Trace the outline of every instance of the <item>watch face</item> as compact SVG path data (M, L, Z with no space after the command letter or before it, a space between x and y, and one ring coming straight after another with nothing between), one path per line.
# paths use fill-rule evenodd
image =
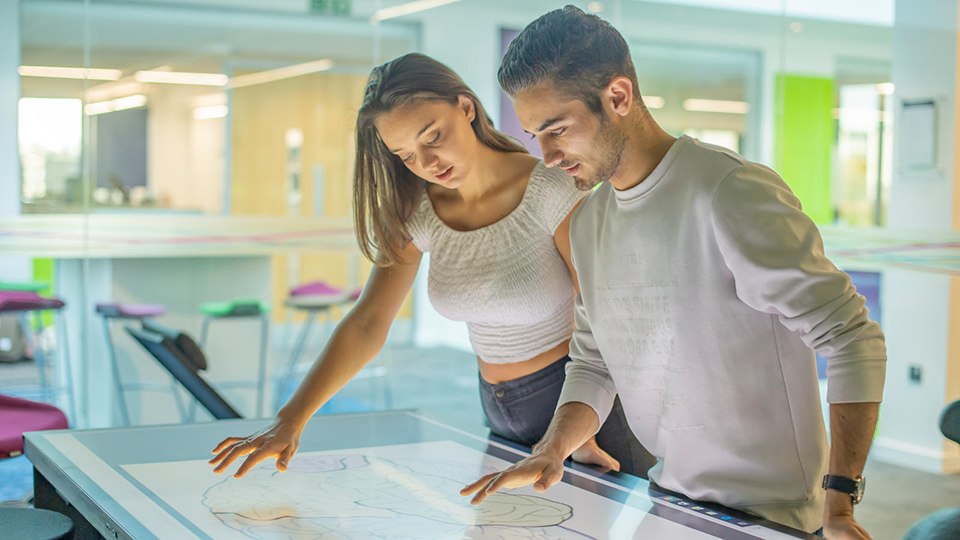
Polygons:
M865 490L865 477L861 476L857 478L857 493L855 497L855 504L861 502L863 498Z

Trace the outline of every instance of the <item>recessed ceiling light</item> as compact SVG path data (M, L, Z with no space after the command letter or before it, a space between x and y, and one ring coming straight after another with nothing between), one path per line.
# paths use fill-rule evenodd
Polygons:
M122 76L122 71L114 69L81 68L69 67L37 66L20 66L17 72L22 76L33 77L80 79L101 80L112 81L119 80Z
M162 71L146 70L137 72L134 77L138 82L147 83L193 85L210 86L225 86L230 78L227 75L215 73L204 73L182 72Z
M683 104L684 109L689 111L738 114L747 114L750 109L749 103L738 101L710 100L706 99L686 99Z

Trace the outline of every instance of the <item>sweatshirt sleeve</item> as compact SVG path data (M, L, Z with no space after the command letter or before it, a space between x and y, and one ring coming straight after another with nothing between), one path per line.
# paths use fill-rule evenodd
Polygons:
M886 348L880 326L869 319L864 298L857 293L847 274L839 270L826 258L820 233L810 218L802 212L800 202L777 174L763 166L748 163L732 171L720 184L713 201L713 224L718 245L726 265L734 276L737 297L756 310L777 315L784 326L798 333L807 346L827 357L828 403L878 402L882 400L886 363Z
M575 306L576 329L570 343L570 354L571 360L566 367L566 377L558 403L557 408L567 403L574 402L584 403L594 409L599 419L598 429L603 425L611 410L616 396L616 389L604 361L601 356L589 324L581 296L577 295Z

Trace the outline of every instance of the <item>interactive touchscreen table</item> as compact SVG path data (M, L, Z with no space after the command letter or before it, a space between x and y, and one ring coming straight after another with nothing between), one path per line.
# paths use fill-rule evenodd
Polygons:
M35 466L36 506L71 512L85 536L143 540L478 539L585 540L600 539L691 540L783 540L815 537L714 505L696 503L662 491L640 479L617 473L603 474L587 467L569 464L563 482L542 493L526 487L495 494L474 508L458 490L486 473L502 469L528 455L522 449L489 437L485 431L451 426L428 413L397 411L370 414L316 416L304 430L298 454L284 473L276 472L272 458L240 479L212 473L210 449L226 436L245 436L266 425L266 420L229 420L200 424L97 430L26 433L26 455Z

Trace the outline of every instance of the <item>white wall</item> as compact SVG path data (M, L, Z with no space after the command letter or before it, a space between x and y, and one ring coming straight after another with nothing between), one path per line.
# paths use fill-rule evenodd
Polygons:
M879 436L873 448L873 457L902 465L938 473L944 468L943 441L937 425L940 412L944 406L950 317L950 280L947 276L907 271L886 271L884 275L882 298L888 350L887 380L884 398L886 405L881 411ZM954 110L956 95L958 6L956 0L898 0L894 36L893 77L897 100L934 97L939 99L939 169L924 174L899 169L899 148L894 148L894 173L889 211L889 227L935 230L951 230L953 217L954 161L953 153L956 128ZM924 376L921 383L909 382L907 373L913 363L923 367ZM907 135L897 131L895 141Z
M174 85L156 85L148 91L148 163L147 168L148 186L156 192L161 201L168 202L172 208L194 210L210 214L220 213L224 200L222 192L224 157L223 148L225 136L222 119L196 120L193 116L195 99L206 94L210 94L210 90Z
M18 130L18 101L20 97L20 78L16 70L20 63L19 1L12 2L0 2L0 219L18 215L21 211L20 194L20 182L21 176L17 136ZM21 257L0 257L0 280L28 280L32 275L31 260Z
M934 473L941 473L943 464L943 440L938 427L939 416L945 404L945 378L947 359L950 305L949 276L909 271L894 270L884 272L882 285L883 325L887 342L888 360L884 399L881 410L878 437L872 450L872 457L895 464ZM908 372L910 365L918 365L923 367L923 382L917 383L909 381Z
M954 134L955 126L953 113L956 93L957 49L957 2L953 0L899 0L896 25L894 32L893 80L896 87L896 98L898 104L903 100L933 98L939 101L938 169L930 172L913 172L900 170L898 147L894 151L894 173L889 212L889 226L896 228L912 228L948 230L952 227L954 153ZM899 106L895 110L895 120L900 111Z
M774 85L776 73L783 72L805 75L831 77L835 75L838 58L851 58L875 61L891 61L891 30L885 27L833 22L824 20L805 20L798 34L786 27L792 19L781 19L778 14L762 14L623 0L621 17L616 17L615 1L605 2L607 9L599 15L616 23L629 43L661 43L702 47L746 50L759 52L763 59L761 87L761 129L758 155L750 157L767 164L773 164L774 140ZM421 51L446 63L455 70L472 86L495 119L499 116L499 89L495 78L499 62L499 31L502 27L519 29L547 11L561 7L568 2L547 0L528 0L522 3L499 0L464 0L459 2L402 18L421 22L423 38ZM852 0L839 3L842 14ZM585 9L588 2L572 2Z
M783 2L779 0L653 0L662 3L691 5L721 9L727 9L772 14L785 14L789 16L892 26L894 21L894 0L787 0Z
M806 21L800 34L789 30L779 16L624 0L621 11L609 0L601 16L616 23L629 43L663 43L758 51L762 57L760 131L753 158L770 165L774 164L775 78L781 72L833 78L839 57L889 61L891 56L890 29L823 21ZM422 30L421 51L449 65L473 88L495 121L499 122L500 90L495 77L500 61L500 28L520 29L547 11L561 7L568 2L548 0L526 0L522 3L508 0L465 0L402 18L420 22ZM430 306L427 294L426 272L422 271L416 283L417 342L422 345L448 345L470 350L464 325L447 321ZM571 2L585 9L588 2ZM754 4L771 2L758 0Z
M1 2L0 7L0 216L16 215L20 213L20 171L17 138L18 101L20 96L20 78L16 71L20 63L19 2Z

